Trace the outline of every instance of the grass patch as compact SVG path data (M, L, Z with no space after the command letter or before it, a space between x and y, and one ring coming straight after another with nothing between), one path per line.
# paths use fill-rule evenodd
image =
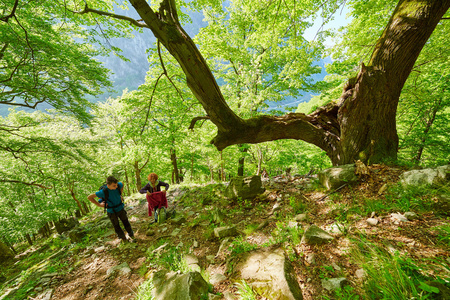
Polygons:
M239 299L242 300L256 300L256 296L251 287L248 283L243 280L239 282L238 282L235 284L238 290L237 292L240 297Z
M438 241L450 247L450 225L442 225L434 228L438 231Z
M357 262L362 265L367 274L367 279L364 285L365 299L396 299L400 300L421 299L431 299L435 293L440 291L427 283L437 280L432 276L433 272L430 268L430 264L422 264L413 260L410 258L397 252L392 254L384 248L367 241L360 240L356 242L357 247L353 250L353 255ZM438 280L442 283L449 280Z
M180 247L175 247L168 245L163 239L155 245L147 249L148 262L152 266L156 268L164 268L168 270L185 272L190 271L187 264L183 257L185 251Z
M153 281L151 280L147 280L140 285L136 294L136 296L135 300L153 300L154 298L152 294L152 292L154 288Z
M291 196L290 198L289 196L289 203L293 210L294 214L296 214L305 213L307 210L307 205L300 199L294 198L296 197Z

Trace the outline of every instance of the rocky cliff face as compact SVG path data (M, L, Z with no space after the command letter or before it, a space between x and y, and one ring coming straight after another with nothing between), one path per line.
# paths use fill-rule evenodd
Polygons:
M120 38L108 40L112 46L122 49L122 55L130 61L125 61L113 54L107 57L98 57L99 61L103 62L105 67L112 71L111 81L113 81L115 93L106 93L98 97L95 102L104 100L110 97L121 95L124 89L132 90L136 90L139 86L145 82L146 73L149 68L149 64L147 58L146 50L156 46L156 39L149 29L144 29L142 33L137 32L133 32L134 38L130 39ZM192 22L183 27L191 37L195 36L201 27L206 24L202 21L203 15L200 13L190 13ZM139 19L134 10L125 11L117 9L116 13Z

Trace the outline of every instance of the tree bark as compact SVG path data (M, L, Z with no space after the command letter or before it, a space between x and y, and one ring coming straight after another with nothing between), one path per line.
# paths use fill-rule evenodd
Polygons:
M358 159L370 163L380 162L386 159L396 159L398 147L398 140L395 117L400 93L421 50L444 14L450 6L450 0L400 0L382 35L378 41L367 66L362 65L358 77L350 79L337 103L319 109L311 115L297 114L288 114L284 116L261 116L245 120L238 117L228 106L208 66L192 40L179 24L174 0L163 0L157 15L144 0L129 0L145 23L178 62L186 75L188 86L202 105L210 119L218 127L218 135L211 141L219 151L233 144L256 143L281 139L293 139L302 140L315 145L326 152L334 165L351 163Z
M170 156L173 168L172 171L172 183L176 183L179 184L180 182L178 168L177 163L176 150L172 148L170 150Z
M134 162L135 177L136 183L136 187L138 191L142 188L141 175L141 169L139 167L139 162L137 161Z
M27 234L29 233L25 234L26 239L30 246L34 245L33 244L33 242L29 234Z
M79 210L80 211L82 215L86 215L87 214L82 207L81 203L80 202L77 198L74 192L73 187L71 187L70 190L72 198L73 198L77 205Z
M239 152L243 153L244 156L240 157L238 163L238 167L237 176L244 176L245 158L245 154L248 150L248 146L246 145L239 145Z

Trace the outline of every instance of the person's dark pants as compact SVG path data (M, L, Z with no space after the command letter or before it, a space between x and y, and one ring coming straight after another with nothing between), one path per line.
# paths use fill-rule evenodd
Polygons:
M124 226L130 237L134 237L134 234L127 216L125 209L122 209L121 211L114 213L107 213L109 218L110 219L116 233L120 239L126 239L124 232L120 226L119 222L119 218L121 220Z

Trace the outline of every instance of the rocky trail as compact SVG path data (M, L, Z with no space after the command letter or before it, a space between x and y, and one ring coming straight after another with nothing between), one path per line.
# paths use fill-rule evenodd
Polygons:
M153 217L147 216L147 204L141 195L134 195L126 200L126 208L137 242L120 244L106 215L98 211L80 220L84 239L76 246L68 244L37 264L28 267L29 273L21 284L17 278L8 279L10 288L3 290L0 299L66 299L139 299L140 285L163 269L199 271L209 283L209 299L242 299L247 282L272 282L271 291L279 288L280 292L273 292L254 284L252 286L257 295L255 299L275 299L284 293L287 299L339 299L337 291L345 286L355 295L364 295L364 282L369 277L355 251L356 245L363 251L371 251L367 245L382 245L387 252L400 254L417 262L432 262L428 269L419 271L430 277L450 278L450 253L449 240L439 228L449 228L448 209L448 195L440 195L442 189L436 194L424 195L418 200L422 205L397 206L399 201L407 201L394 197L395 189L391 189L405 170L376 165L368 168L363 175L359 173L357 183L339 185L339 189L323 190L316 179L303 176L281 176L263 180L264 193L246 200L224 198L224 185L217 184L205 186L173 187L168 191L169 213L176 212L162 224L153 223ZM45 244L38 248L31 248L14 258L17 265L27 256L40 252L51 251L51 246ZM449 286L444 285L440 290L440 298ZM64 234L56 238L62 240L70 238ZM23 292L24 281L28 283L28 290ZM279 273L276 278L286 278L278 283L274 276ZM410 210L399 211L398 207L406 207ZM266 269L272 274L266 275L261 269Z

